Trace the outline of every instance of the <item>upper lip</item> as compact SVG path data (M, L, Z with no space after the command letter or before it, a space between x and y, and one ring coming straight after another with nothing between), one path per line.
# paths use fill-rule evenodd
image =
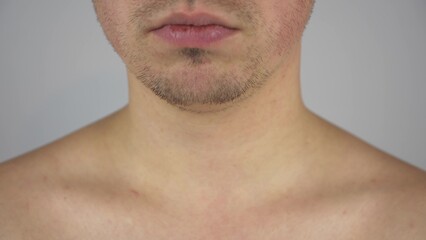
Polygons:
M151 31L154 30L159 29L167 25L177 25L175 24L188 25L200 26L207 25L219 25L227 28L234 29L236 28L234 27L233 27L228 23L220 18L210 14L204 13L200 13L189 15L190 14L180 13L175 13L171 15L162 20L156 25L152 28L151 27Z

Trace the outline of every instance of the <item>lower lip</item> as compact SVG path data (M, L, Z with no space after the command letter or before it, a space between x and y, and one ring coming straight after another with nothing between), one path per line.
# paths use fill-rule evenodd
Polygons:
M218 42L232 35L237 32L237 30L228 28L218 25L193 26L191 25L167 25L159 29L153 31L153 33L168 42L174 45L181 47L205 47Z

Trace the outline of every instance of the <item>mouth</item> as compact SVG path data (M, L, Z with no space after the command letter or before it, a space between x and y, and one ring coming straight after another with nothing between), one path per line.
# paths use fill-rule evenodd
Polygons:
M219 43L220 41L237 33L239 29L235 27L218 17L209 14L203 13L192 15L188 15L182 13L174 14L168 17L155 26L149 31L169 44L179 47L206 47L211 46L215 43Z
M150 29L150 31L154 31L162 28L168 25L185 25L198 27L199 26L216 25L228 29L237 30L237 28L232 26L226 21L220 18L210 14L205 13L201 13L190 15L183 13L175 13L164 19L159 23L155 26Z

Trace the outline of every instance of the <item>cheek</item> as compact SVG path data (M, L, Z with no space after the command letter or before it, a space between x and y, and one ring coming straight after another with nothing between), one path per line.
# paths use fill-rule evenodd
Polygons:
M306 4L307 0L282 0L280 1L275 1L273 5L269 9L271 18L268 21L270 22L270 26L268 29L268 33L273 41L276 41L270 46L276 46L273 50L274 52L279 54L280 56L287 53L293 46L297 41L299 41L305 28L310 11L310 6Z
M116 51L120 53L125 39L126 28L127 18L128 14L125 7L125 4L121 1L97 0L99 1L95 1L95 7L98 19L107 38Z

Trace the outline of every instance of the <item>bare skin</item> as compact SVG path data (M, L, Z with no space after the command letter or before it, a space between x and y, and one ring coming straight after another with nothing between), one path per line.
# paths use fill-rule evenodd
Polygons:
M0 239L204 239L208 240L231 239L402 239L423 240L426 236L426 173L379 150L317 116L304 106L300 93L300 70L301 36L309 17L313 2L301 0L190 1L144 0L94 1L99 19L109 40L126 65L128 72L130 101L126 107L59 140L0 165ZM167 45L145 31L170 12L214 12L240 29L239 33L220 44L204 49L183 49Z

